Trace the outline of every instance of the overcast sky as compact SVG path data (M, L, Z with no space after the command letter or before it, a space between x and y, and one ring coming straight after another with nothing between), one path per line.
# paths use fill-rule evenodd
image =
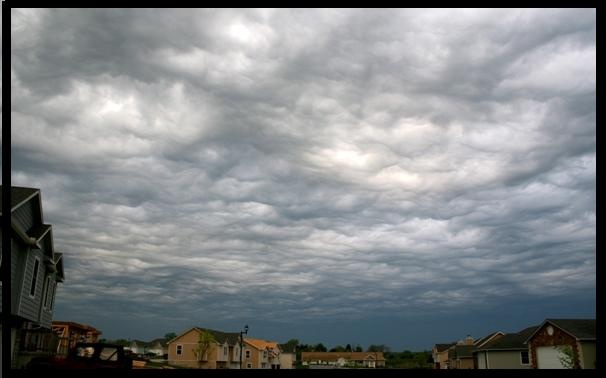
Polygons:
M284 341L294 337L305 343L344 344L386 344L394 350L430 348L434 344L497 331L514 332L552 317L595 317L596 269L596 10L359 10L239 10L11 10L11 101L12 185L41 188L45 222L52 224L55 248L65 254L65 281L57 292L55 319L88 323L102 330L103 337L150 339L196 326L236 332L248 323L251 336Z

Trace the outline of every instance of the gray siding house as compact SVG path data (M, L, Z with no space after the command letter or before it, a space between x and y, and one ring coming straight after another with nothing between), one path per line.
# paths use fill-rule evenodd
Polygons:
M11 222L10 235L0 232L0 238L10 237L11 243L10 259L11 271L10 325L11 339L11 367L20 368L23 354L35 354L46 349L52 337L51 327L57 284L64 281L63 255L54 250L52 226L44 223L40 190L35 188L11 187ZM0 306L2 313L10 310Z
M476 365L478 369L531 369L528 345L525 344L525 340L539 327L533 326L520 331L516 333L502 334L488 342L474 352L474 357L476 361Z

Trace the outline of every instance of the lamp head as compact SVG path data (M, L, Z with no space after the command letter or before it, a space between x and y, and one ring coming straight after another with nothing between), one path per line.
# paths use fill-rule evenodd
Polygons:
M245 325L244 329L245 333L247 333L249 329L248 325Z

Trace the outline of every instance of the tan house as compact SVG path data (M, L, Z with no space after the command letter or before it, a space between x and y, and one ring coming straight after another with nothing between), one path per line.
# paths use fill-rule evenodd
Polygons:
M473 352L475 348L474 340L471 336L467 336L465 340L460 341L448 348L448 369L473 369L474 367Z
M349 367L374 368L385 367L385 359L382 352L301 352L301 358L302 364L311 368L336 368Z
M294 369L296 365L296 348L294 345L284 344L279 344L281 352L279 357L280 365L279 369Z
M280 353L281 351L277 342L274 342L260 339L248 338L244 338L243 361L242 369L280 369Z
M457 343L451 342L453 343L441 344L435 344L432 349L432 355L434 363L434 369L448 369L448 363L449 359L448 356L450 347Z
M239 339L241 334L237 333L229 333L208 329L193 327L175 338L168 341L168 363L185 367L193 368L212 369L235 369L239 368L240 354ZM201 337L211 341L205 353L199 353L199 349Z
M525 341L529 349L531 367L537 369L560 369L564 368L587 369L596 369L596 319L546 319Z

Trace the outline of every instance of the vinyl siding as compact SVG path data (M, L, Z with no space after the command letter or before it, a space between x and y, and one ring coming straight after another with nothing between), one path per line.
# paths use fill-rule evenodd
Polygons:
M51 290L48 294L47 308L44 307L44 303L48 288L47 284L48 284L46 277L50 277L47 275L44 279L43 284L44 282L44 287L41 293L40 304L41 302L40 311L40 323L42 327L48 328L52 328L52 318L53 312L49 309L52 298L54 294L52 288L53 283L54 279L54 275L51 275L50 286L51 286Z
M23 285L21 293L21 303L18 315L30 320L37 322L39 322L39 314L44 283L46 272L43 262L43 256L42 251L35 249L31 249L27 256L27 262L23 281ZM35 262L35 257L38 257L40 262L38 272L34 295L34 299L30 297L30 291Z
M580 347L579 349L581 354L580 358L582 361L582 369L596 369L596 342L580 342Z
M25 264L29 248L21 243L17 243L11 238L11 312L16 315L17 313L23 285L22 284L22 278L24 274Z
M531 367L530 364L526 365L521 365L521 359L520 355L521 351L487 351L488 368L493 369L528 369Z
M27 232L34 224L34 215L35 213L34 204L38 203L35 201L36 197L34 197L22 205L12 213L11 219L15 221L22 229L22 230Z

